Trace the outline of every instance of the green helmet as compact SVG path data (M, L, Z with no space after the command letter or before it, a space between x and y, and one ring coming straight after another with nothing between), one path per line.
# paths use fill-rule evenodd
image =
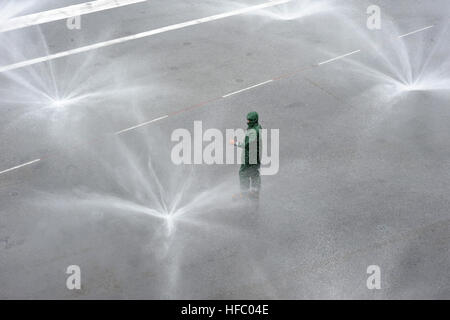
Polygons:
M251 124L258 124L258 113L254 111L253 112L249 112L247 115L247 119L250 125Z

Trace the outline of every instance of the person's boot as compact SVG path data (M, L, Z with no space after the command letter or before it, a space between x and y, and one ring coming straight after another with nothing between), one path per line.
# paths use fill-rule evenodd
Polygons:
M254 189L249 192L249 199L257 201L259 201L259 190L256 190Z
M232 199L237 201L244 200L249 198L249 192L247 191L245 192L241 192L233 195L232 198Z

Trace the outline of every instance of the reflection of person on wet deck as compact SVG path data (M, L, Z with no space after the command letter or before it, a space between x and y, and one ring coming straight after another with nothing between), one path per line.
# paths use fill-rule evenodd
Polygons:
M234 140L230 140L231 144L244 149L242 153L242 163L239 172L241 194L239 195L242 197L247 197L255 199L259 199L259 193L261 184L260 171L259 173L260 165L260 157L262 145L260 134L261 126L259 125L258 112L251 112L247 114L247 122L248 126L246 132L244 142L238 142Z

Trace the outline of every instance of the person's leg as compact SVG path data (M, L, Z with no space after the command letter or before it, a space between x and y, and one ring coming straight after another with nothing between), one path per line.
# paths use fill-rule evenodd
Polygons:
M259 199L259 195L261 186L261 179L259 169L257 169L252 173L251 182L251 190L255 197Z
M259 199L259 194L260 186L261 182L260 175L258 168L252 168L249 170L249 174L251 181L251 188L249 194L249 195L252 199L257 200Z
M242 167L241 167L239 171L240 184L240 188L242 193L246 193L249 191L250 187L250 174L249 176L248 168Z

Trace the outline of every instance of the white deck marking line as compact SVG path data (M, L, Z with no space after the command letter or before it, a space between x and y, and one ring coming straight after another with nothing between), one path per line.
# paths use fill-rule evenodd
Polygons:
M9 19L0 23L0 32L4 32L36 25L83 15L91 13L110 9L147 1L148 0L97 0L84 3L41 12Z
M408 33L407 33L403 35L399 36L399 38L406 37L406 36L414 34L419 32L422 31L426 30L430 28L434 27L434 25L432 25L425 27Z
M40 159L35 159L35 160L22 164L0 172L0 174L3 174L20 168L26 166L40 161Z
M318 63L318 65L322 65L330 62L338 60L353 54L360 52L362 50L355 50L355 51L339 56L322 62Z
M272 79L249 87L233 92L232 92L221 97L224 98L225 98L236 94L241 92L246 91L259 86L272 82L273 81Z
M24 67L51 60L97 49L113 45L154 35L187 27L212 21L221 19L246 13L290 2L292 0L281 0L277 1L272 1L261 4L232 11L207 17L193 20L160 28L136 34L102 42L66 51L16 63L0 67L0 73Z
M168 117L168 115L166 115L161 117L142 123L138 125L127 128L117 132L114 134L118 135L125 132L141 127L157 121L164 119Z

